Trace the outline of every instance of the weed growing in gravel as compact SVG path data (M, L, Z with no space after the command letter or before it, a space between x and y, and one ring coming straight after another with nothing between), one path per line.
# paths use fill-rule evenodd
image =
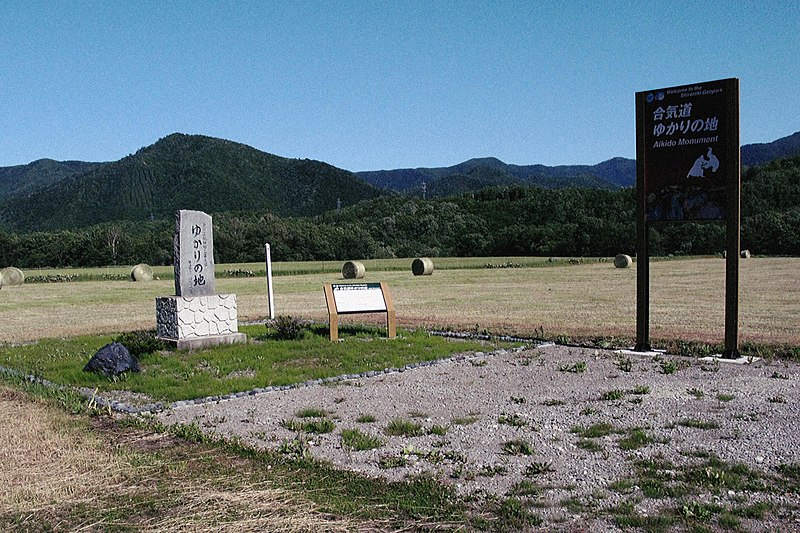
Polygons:
M519 439L504 442L502 446L503 452L509 455L524 455L529 456L534 454L534 448L526 441Z
M587 363L584 361L579 361L572 364L567 364L559 367L559 371L563 372L582 373L587 369Z
M581 410L580 414L586 416L590 416L596 414L597 414L601 411L592 407L585 407L585 408Z
M678 369L678 365L676 361L672 360L666 360L660 362L660 368L662 373L666 375L675 373Z
M552 467L550 462L533 462L526 467L525 474L528 477L532 477L548 473L552 471Z
M357 429L346 429L341 432L342 445L356 451L362 451L374 449L382 447L384 443L380 438L364 433Z
M498 418L498 423L512 426L517 427L525 427L528 423L518 414L513 414L501 413Z
M507 472L507 467L504 465L490 465L486 464L488 465L484 465L478 470L477 475L484 477L492 477L500 475L505 475Z
M735 396L731 394L725 393L719 393L716 398L719 402L729 402L735 399Z
M305 439L299 437L294 439L283 441L278 448L278 453L290 459L298 461L307 461L312 459L312 456Z
M678 425L685 427L707 430L712 429L717 429L721 426L715 421L704 421L699 419L691 418L686 418L688 419L683 419L677 422Z
M356 420L356 422L361 423L372 423L376 421L376 417L374 415L368 414L360 414Z
M603 444L592 439L583 438L576 442L576 446L582 449L592 452L596 453L604 450L605 448Z
M608 401L614 401L622 399L625 395L625 391L617 389L613 389L615 390L611 390L604 392L601 396L601 400Z
M516 498L507 498L502 501L495 513L498 519L493 528L497 531L521 531L533 526L540 526L543 522L539 516L531 512L522 501Z
M387 435L394 436L401 436L412 437L430 434L440 436L444 436L448 429L444 426L438 425L434 425L427 429L422 425L403 418L396 418L391 420L384 431Z
M547 406L558 406L565 405L566 401L559 399L547 399L542 402L542 405Z
M422 425L403 418L396 418L391 420L385 430L385 434L392 436L399 436L412 437L424 435L425 431Z
M702 399L705 395L704 391L700 389L692 387L687 389L687 393L697 399Z
M621 357L616 360L616 365L619 370L625 372L632 372L632 362L630 358L626 356L625 358Z
M319 408L305 408L296 412L295 416L299 418L318 418L325 417L328 413L324 410Z
M293 419L283 420L279 424L290 431L297 431L316 434L322 434L331 433L335 428L335 423L329 419L323 418L319 418L301 422Z
M521 480L513 485L509 492L509 495L514 496L528 497L533 496L538 496L543 492L543 488L536 484L528 480Z
M444 426L440 425L433 425L428 429L428 433L432 435L440 436L444 436L446 434L447 430L448 429Z
M621 430L615 428L612 424L603 422L604 423L598 423L586 428L582 426L576 426L571 429L570 432L578 434L581 438L599 438L615 433L621 433Z
M453 418L451 422L454 425L469 425L474 423L479 420L479 416L475 415L468 415L468 416Z
M639 385L630 390L630 393L636 395L646 395L650 393L651 391L650 387L646 385Z
M398 468L402 467L407 466L409 461L407 456L400 455L391 455L387 456L383 456L378 459L377 465L382 469L387 469Z
M638 449L649 445L656 442L655 438L647 434L645 430L641 428L632 428L627 431L627 435L618 441L620 449L628 451Z

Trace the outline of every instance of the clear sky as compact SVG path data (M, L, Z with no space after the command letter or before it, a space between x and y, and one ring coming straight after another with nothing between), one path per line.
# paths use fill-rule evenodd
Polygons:
M741 143L769 142L800 130L800 1L542 1L374 0L348 1L254 0L226 1L2 0L0 12L0 166L23 164L39 159L115 161L174 132L209 135L237 141L280 156L317 159L351 171L452 165L471 158L493 156L511 164L592 164L617 156L635 158L635 91L734 77L741 78Z

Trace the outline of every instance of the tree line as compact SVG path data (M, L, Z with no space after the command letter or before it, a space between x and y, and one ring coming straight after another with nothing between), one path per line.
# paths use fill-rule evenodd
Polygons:
M275 261L335 260L427 256L612 256L620 253L635 254L635 190L627 189L615 191L581 188L555 190L521 186L495 187L457 196L432 200L394 195L381 197L313 217L280 217L271 213L231 212L214 214L215 262L224 263L263 261L264 243L269 241ZM155 265L172 264L174 221L163 221L107 223L69 231L21 233L0 232L0 266L36 267L95 266L144 263ZM763 255L800 255L800 157L746 169L743 175L742 208L742 247ZM689 255L722 253L725 243L723 223L684 223L653 224L650 235L651 255Z

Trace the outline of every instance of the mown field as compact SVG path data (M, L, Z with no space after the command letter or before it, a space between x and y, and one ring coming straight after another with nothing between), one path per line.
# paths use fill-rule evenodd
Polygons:
M411 260L366 260L366 281L387 281L393 291L399 325L484 331L550 338L612 337L627 340L635 338L636 269L615 269L610 261L585 260L580 265L559 261L548 263L547 258L503 258L435 259L436 270L432 276L414 277L410 271ZM0 290L0 341L18 343L42 338L94 334L110 334L155 327L154 299L175 293L172 279L162 279L144 283L125 281L93 281L58 283L30 283ZM651 262L651 336L653 340L670 339L715 343L723 342L725 262L717 257ZM741 342L800 345L800 284L798 280L800 258L756 258L740 261L740 338ZM327 317L322 284L340 281L341 262L275 263L276 313L324 322ZM262 264L217 265L217 271L253 272L255 277L221 277L217 281L218 292L237 294L240 321L262 321L267 314L266 287ZM128 275L130 267L28 272L27 276L71 273L89 275ZM171 269L164 267L156 268L156 277L168 277ZM488 264L508 268L484 268Z

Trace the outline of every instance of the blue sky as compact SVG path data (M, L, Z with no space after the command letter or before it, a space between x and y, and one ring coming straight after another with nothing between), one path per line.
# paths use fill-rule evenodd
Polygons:
M452 165L473 157L493 156L514 164L593 164L616 156L635 157L635 91L733 77L741 78L741 143L768 142L800 130L800 2L786 1L561 2L543 1L282 1L66 1L4 0L0 5L0 166L23 164L42 158L106 161L119 159L173 132L210 135L240 142L280 156L321 160L351 171Z

